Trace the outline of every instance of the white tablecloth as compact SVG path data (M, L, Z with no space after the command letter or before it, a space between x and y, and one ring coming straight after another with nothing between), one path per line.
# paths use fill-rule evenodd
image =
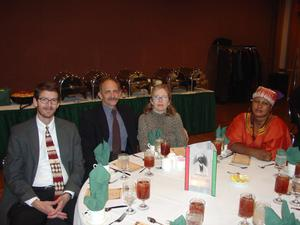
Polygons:
M256 200L270 203L272 208L280 215L280 206L271 201L277 196L274 190L275 178L274 174L277 173L273 165L264 169L257 167L267 163L251 158L251 165L246 169L242 169L229 165L231 157L221 161L218 165L217 170L217 186L216 197L214 197L196 192L184 191L184 172L165 172L161 170L153 169L154 176L150 177L151 181L151 192L150 199L145 202L149 205L149 210L141 211L136 207L142 202L137 199L132 207L136 209L135 215L129 215L118 225L132 225L138 221L150 224L147 220L147 216L153 217L163 224L167 224L167 220L173 220L181 215L185 215L191 198L196 197L202 198L206 201L205 216L203 225L223 225L236 224L242 219L238 217L239 197L242 192L251 192L256 196ZM79 195L74 217L74 225L89 225L88 218L85 213L87 209L83 202L84 195L89 185L85 182ZM237 184L232 182L227 171L236 172L248 175L250 179L247 184ZM106 213L106 219L105 224L108 224L118 218L127 208L118 208ZM120 198L119 200L112 200L107 202L106 206L110 206L124 204ZM137 177L143 176L143 173L133 172L130 179L136 180ZM130 160L143 165L143 160L131 156ZM122 180L110 185L116 187L121 187ZM300 211L292 210L298 219L300 218ZM284 199L290 201L293 196L283 196Z

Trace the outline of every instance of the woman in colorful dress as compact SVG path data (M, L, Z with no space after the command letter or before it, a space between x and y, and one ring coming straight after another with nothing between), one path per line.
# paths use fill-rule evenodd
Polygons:
M234 119L227 129L226 134L230 141L229 148L234 152L249 155L261 160L267 161L274 160L278 149L286 149L291 146L291 140L288 127L282 119L272 114L272 108L277 98L277 93L270 89L261 86L254 92L252 97L251 112L242 113L235 117Z

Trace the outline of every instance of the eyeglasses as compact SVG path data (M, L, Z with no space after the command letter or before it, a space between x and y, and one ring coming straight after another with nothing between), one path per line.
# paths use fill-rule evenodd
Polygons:
M43 97L42 97L38 99L42 104L48 104L49 102L54 105L57 104L58 104L58 99L56 98L50 99Z
M252 99L251 101L256 104L262 104L264 106L270 106L270 103L266 101L256 99Z
M161 100L165 101L169 99L169 97L167 96L154 96L152 97L153 101L157 101Z

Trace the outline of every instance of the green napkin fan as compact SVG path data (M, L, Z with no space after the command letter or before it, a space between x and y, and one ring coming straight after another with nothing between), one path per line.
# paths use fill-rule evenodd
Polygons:
M177 218L172 222L171 220L170 225L186 225L186 221L183 215L182 215Z
M156 138L157 139L158 139L162 137L162 130L160 129L157 129L149 131L147 135L148 137L148 143L151 145L155 145Z
M222 127L219 125L216 130L215 135L216 133L216 139L222 139L224 142L224 144L228 144L229 142L229 140L226 136L226 131L227 127L225 126L226 127Z
M281 211L282 218L279 217L272 208L268 207L265 208L265 225L300 225L300 221L297 219L295 217L294 213L290 213L286 200L283 200Z
M98 163L90 173L89 176L90 192L90 196L85 196L84 199L84 203L87 207L89 209L93 211L99 211L103 209L108 199L108 184L110 179L110 175L107 171L103 166L108 164L110 154L110 150L109 146L107 142L106 142L99 144L94 150L94 152L95 158Z
M0 106L6 105L10 105L11 104L10 101L10 89L6 88L0 88Z
M104 142L99 144L94 150L94 153L96 161L100 164L104 166L108 165L110 156L110 148L108 143L104 141Z
M287 156L287 160L290 164L294 164L294 165L298 163L300 163L300 154L299 147L292 147L288 148L286 152Z

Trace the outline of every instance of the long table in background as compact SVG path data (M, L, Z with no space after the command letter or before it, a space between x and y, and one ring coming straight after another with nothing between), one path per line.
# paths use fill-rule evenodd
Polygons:
M213 91L203 90L204 91L188 92L177 94L173 94L172 99L173 104L180 115L181 115L183 123L189 134L196 134L214 131L216 126L215 117L215 96ZM4 106L0 107L0 157L1 161L5 157L10 133L10 128L14 125L22 122L34 116L37 111L32 107L20 110L18 105L11 105L9 106ZM95 101L86 101L62 103L56 112L56 116L73 122L78 126L79 126L80 115L85 111L94 108L99 104L99 100ZM149 97L128 97L130 98L121 99L119 103L130 105L137 115L142 113L145 106L149 101Z

